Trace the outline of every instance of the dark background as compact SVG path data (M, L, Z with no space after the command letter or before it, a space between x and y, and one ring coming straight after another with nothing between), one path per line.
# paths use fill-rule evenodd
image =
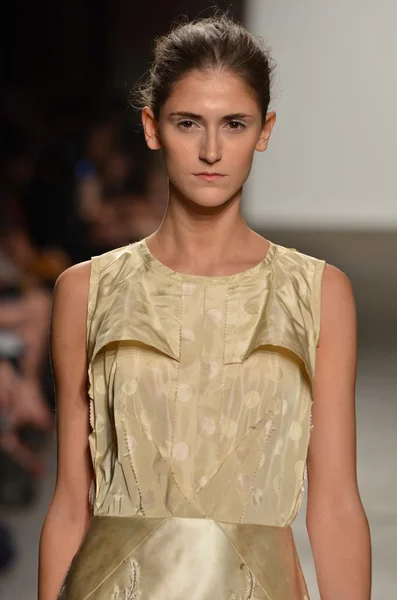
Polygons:
M27 189L11 202L19 204L33 242L40 247L59 245L70 254L73 263L90 257L91 247L83 247L84 229L73 221L74 168L84 154L84 141L90 128L96 124L110 120L116 124L118 137L123 149L135 162L135 183L131 192L140 193L145 191L148 163L152 158L144 143L139 125L141 116L129 105L129 94L133 86L151 67L153 38L168 31L172 24L182 19L210 15L216 6L241 19L243 15L242 1L213 3L206 0L177 0L136 2L124 0L67 0L31 2L27 0L17 0L8 5L1 21L2 57L2 75L0 152L3 164L13 157L24 157L35 163L29 167L33 172ZM0 182L1 202L5 203L4 177Z

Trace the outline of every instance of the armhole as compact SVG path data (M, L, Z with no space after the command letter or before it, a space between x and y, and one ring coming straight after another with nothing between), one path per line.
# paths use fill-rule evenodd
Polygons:
M90 361L91 346L90 339L91 325L96 306L97 301L98 289L99 275L100 271L99 259L98 255L91 258L91 265L89 282L88 299L87 307L86 328L86 345L88 360Z
M321 309L322 287L322 281L324 270L326 263L327 262L323 260L319 260L316 265L313 277L312 288L312 299L311 297L312 309L315 347L317 346L320 335L321 321Z

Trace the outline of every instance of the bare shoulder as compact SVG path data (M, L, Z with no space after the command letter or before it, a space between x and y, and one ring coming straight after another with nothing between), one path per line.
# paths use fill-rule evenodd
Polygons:
M84 329L86 317L88 302L91 267L91 261L86 261L72 266L62 272L56 281L53 294L52 329L56 329L59 333L64 332L69 337L72 333L72 329L76 332Z
M91 260L76 264L68 268L60 274L56 281L54 289L54 304L65 301L69 303L73 303L86 304L88 299L91 268Z
M335 306L335 303L342 304L347 301L352 301L354 297L352 283L346 274L340 269L330 264L326 263L324 268L322 290L323 300L326 306L331 305Z
M56 280L55 288L57 289L61 288L66 290L70 289L74 291L77 287L77 291L82 292L86 289L88 290L91 270L91 259L74 265L63 271Z
M333 265L326 262L324 269L323 280L323 284L327 289L328 293L335 293L352 292L352 285L350 280L344 271Z
M352 284L349 278L344 271L333 265L326 263L324 269L322 282L321 323L320 337L319 344L324 338L343 330L347 331L355 327L356 317L356 313L354 293Z

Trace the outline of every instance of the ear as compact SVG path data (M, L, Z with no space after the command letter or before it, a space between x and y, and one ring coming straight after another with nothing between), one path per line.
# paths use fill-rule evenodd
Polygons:
M262 126L261 133L258 141L256 145L256 150L262 152L266 150L268 146L269 141L273 127L276 121L276 114L273 110L272 112L267 112L264 124Z
M152 150L157 150L161 148L161 144L158 129L156 120L153 113L152 109L146 106L142 111L142 122L144 130L145 138L148 147Z

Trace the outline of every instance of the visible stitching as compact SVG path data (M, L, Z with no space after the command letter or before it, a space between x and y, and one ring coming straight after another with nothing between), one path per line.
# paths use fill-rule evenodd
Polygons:
M89 394L89 422L91 429L89 436L90 445L92 444L94 447L94 452L91 451L91 460L94 472L91 481L88 497L89 504L92 512L94 509L96 500L97 488L96 464L97 462L96 458L98 445L97 442L97 436L95 426L94 411L95 413L94 396ZM90 383L89 388L92 389L92 377L91 370L92 366L89 364L89 379Z
M229 286L226 286L225 310L224 325L224 332L223 355L222 375L221 392L221 396L219 413L218 430L218 456L217 460L218 464L220 459L221 437L221 424L220 422L222 414L224 398L225 382L225 367L226 345L226 337L228 318L229 296Z
M139 484L138 479L133 462L129 444L126 424L125 417L125 401L123 398L120 403L122 407L121 415L121 422L123 430L125 444L128 452L129 460L135 481L138 493L139 499L139 508L137 513L145 517L145 510L144 512L142 493Z
M305 484L307 480L307 452L306 455L304 465L303 473L300 479L300 483L299 490L295 499L295 502L289 518L288 518L286 522L286 526L290 526L295 519L300 509L302 504L303 496L305 489ZM310 406L309 421L309 431L308 448L309 448L312 432L314 427L312 421L312 415L313 403L312 401Z
M196 493L191 497L190 498L186 496L183 490L180 486L177 480L174 475L171 471L171 475L174 482L176 486L179 490L185 500L195 508L201 514L203 518L208 518L208 515L201 510L196 504L194 501L196 497Z
M199 379L197 384L198 388L198 397L196 407L196 425L194 439L192 447L192 451L193 461L195 461L196 455L196 448L198 433L198 425L200 410L200 398L201 384L203 373L203 366L202 362L203 352L203 346L205 334L206 322L205 316L206 310L207 288L207 282L204 283L203 290L204 294L203 303L203 315L202 328L201 345L199 358L200 362L200 368ZM191 470L191 487L195 494L195 463Z
M258 472L261 455L271 435L275 431L274 420L275 422L274 414L271 409L268 414L269 414L270 418L268 422L272 423L272 425L269 429L269 431L266 436L263 442L261 452L258 458L257 464L250 485L239 522L240 524L243 521L249 500L251 496L253 487L256 479L257 472Z
M255 600L253 594L255 590L256 584L256 580L253 575L251 571L244 562L240 566L240 570L245 571L245 577L247 582L247 586L245 592L237 598L237 596L233 593L230 600Z
M255 578L254 577L251 571L244 562L240 567L241 570L245 570L245 574L247 582L247 588L246 593L248 594L244 600L253 600L253 594L255 590L256 584Z
M182 345L182 327L183 321L184 303L184 299L183 286L181 292L181 304L180 315L179 338L179 352L176 383L174 387L174 401L173 405L172 426L172 432L170 454L169 460L168 467L167 477L169 477L171 471L171 467L173 455L175 432L176 410L177 391L179 382L180 372L181 351Z
M269 416L267 412L252 428L245 437L243 437L227 456L226 456L222 462L218 467L216 471L210 478L202 489L200 489L199 493L211 482L214 477L216 477L220 470L226 462L231 456L231 455L235 453L240 446L247 441L247 439L252 433L268 416ZM230 488L234 480L231 480L228 485L224 491L223 496L225 496ZM214 518L217 514L220 508L219 505L217 509L211 518ZM244 465L246 458L240 466Z
M171 470L171 457L168 460L168 478L171 477L175 484L178 488L182 495L185 500L192 504L195 496L195 494L190 498L185 494L183 490L180 486L174 474ZM127 430L124 414L121 420L124 433L126 447L127 447L132 468L140 497L141 500L142 494L139 488L137 477L132 464L132 458L130 454L128 443ZM163 457L159 447L155 441L156 440L151 440L153 444L157 450L160 456ZM208 518L206 514L204 513L194 504L194 507L201 513L203 517ZM146 433L146 429L142 428L145 433ZM125 401L122 401L123 406Z
M184 297L183 288L182 286L181 295L181 303L180 318L179 337L179 363L181 359L181 355L182 335L182 325L183 321L184 303Z
M215 524L220 530L224 536L228 541L242 562L251 573L251 571L246 562L242 556L224 530L217 521L213 521ZM260 582L258 582L255 578L255 581L260 587L265 594L266 596L266 600L272 600L263 587ZM254 600L253 597L252 600Z
M88 600L104 583L107 580L114 574L121 565L124 562L131 556L133 552L136 552L145 541L161 526L162 526L167 519L165 517L152 531L148 533L145 537L127 556L123 558L107 576L86 596L81 600Z
M93 349L90 337L93 320L98 298L98 292L101 268L99 256L92 256L91 261L89 283L89 291L86 314L86 326L85 345L87 356L90 361L91 357L89 355Z
M129 565L128 571L130 576L130 585L127 589L124 585L124 600L139 600L142 595L142 591L137 590L137 585L139 585L140 572L140 568L138 562L131 558L128 561ZM119 586L115 583L114 589L112 593L111 600L121 600L120 590Z

